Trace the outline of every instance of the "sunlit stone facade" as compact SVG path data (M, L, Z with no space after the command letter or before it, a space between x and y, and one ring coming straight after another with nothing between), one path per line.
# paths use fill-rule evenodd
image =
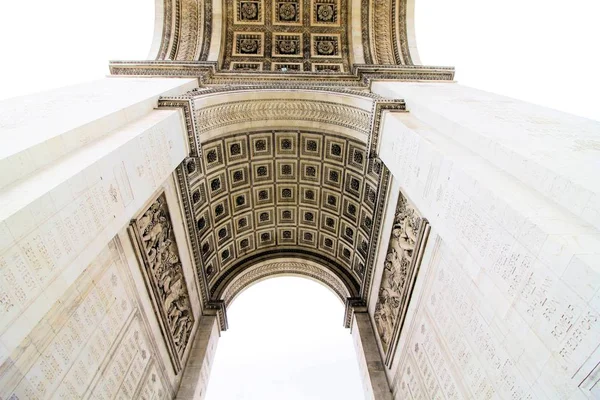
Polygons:
M111 78L0 103L0 197L3 206L0 227L0 399L91 398L203 399L220 332L227 329L227 308L249 284L286 274L310 278L328 287L345 305L344 323L354 337L366 399L583 399L600 397L600 168L599 123L458 85L452 68L420 65L414 38L412 0L234 0L226 2L159 0L151 61L111 61Z

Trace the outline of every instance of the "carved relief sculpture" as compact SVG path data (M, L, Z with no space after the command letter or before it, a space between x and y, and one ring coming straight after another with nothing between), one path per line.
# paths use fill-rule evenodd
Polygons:
M147 288L152 299L155 311L176 373L181 370L183 357L194 323L194 318L182 266L164 192L149 207L140 217L133 221L130 231L135 239Z
M395 214L391 237L388 248L374 316L375 323L379 337L385 356L387 365L391 366L393 355L397 344L409 301L420 264L422 252L425 246L429 230L429 226L427 220L421 217L415 209L400 192Z

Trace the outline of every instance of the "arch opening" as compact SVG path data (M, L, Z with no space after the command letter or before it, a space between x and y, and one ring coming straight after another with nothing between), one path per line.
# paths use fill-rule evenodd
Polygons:
M359 367L351 335L339 322L343 308L327 285L307 278L276 275L248 284L230 305L228 312L231 320L231 329L221 335L211 371L206 399L239 398L258 399L281 398L283 393L286 399L329 398L359 399L363 397ZM237 385L230 385L233 380Z

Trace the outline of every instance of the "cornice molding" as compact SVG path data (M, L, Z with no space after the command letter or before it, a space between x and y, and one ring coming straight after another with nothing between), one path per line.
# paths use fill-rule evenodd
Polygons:
M311 72L302 72L292 71L286 72L264 71L218 71L216 62L184 61L136 61L118 60L109 62L109 68L112 75L136 77L159 77L198 78L200 83L206 85L261 85L270 84L286 86L291 84L309 87L329 87L333 86L363 89L369 89L372 81L377 80L412 81L439 81L446 82L454 80L454 68L442 66L388 65L364 64L354 64L351 72L345 73Z

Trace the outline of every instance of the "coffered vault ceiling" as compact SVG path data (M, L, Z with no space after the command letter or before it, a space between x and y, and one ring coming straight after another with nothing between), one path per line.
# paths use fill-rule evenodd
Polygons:
M232 0L227 2L226 38L222 68L232 70L271 71L282 71L343 72L349 70L348 41L345 25L347 18L347 7L346 0Z
M209 310L220 311L222 328L226 327L225 302L237 293L241 280L248 284L269 274L292 273L311 277L325 283L339 295L355 299L368 296L390 173L372 151L377 148L379 126L383 109L405 111L404 101L386 100L373 94L344 89L306 89L301 91L270 88L203 87L178 97L164 98L159 101L159 108L182 108L188 131L190 155L177 169L177 173L189 236L199 280L203 302ZM248 272L259 263L267 263L281 257L296 260L287 267L261 267L260 271Z
M367 258L373 239L376 209L384 168L379 161L367 158L366 144L334 134L310 131L270 130L228 135L202 144L203 154L201 159L191 160L186 164L202 264L212 293L221 279L235 266L269 252L309 255L333 265L358 289L365 277Z
M298 84L367 89L372 79L422 80L453 80L454 68L419 65L413 22L414 0L157 0L155 33L149 61L111 61L110 70L113 75L147 76L198 77L201 84L216 85Z
M362 304L369 295L376 249L381 232L381 221L390 173L377 157L379 127L383 110L406 111L401 99L385 99L369 91L372 79L401 80L453 80L453 68L421 66L418 61L412 29L413 0L157 0L157 21L150 61L112 61L111 74L133 76L196 77L200 87L181 96L160 98L159 107L183 109L191 153L176 171L188 234L199 279L204 312L218 311L222 329L226 328L225 304L248 284L269 274L292 273L312 277L325 283L349 304ZM294 263L274 262L275 258L294 259Z
M371 75L412 79L445 80L453 78L452 68L420 66L414 37L413 20L414 0L157 0L155 37L150 55L155 60L142 62L113 61L110 68L114 74L125 75L201 76L209 78L215 74L231 72L270 74L274 78L284 73L288 76L321 76L340 77Z

